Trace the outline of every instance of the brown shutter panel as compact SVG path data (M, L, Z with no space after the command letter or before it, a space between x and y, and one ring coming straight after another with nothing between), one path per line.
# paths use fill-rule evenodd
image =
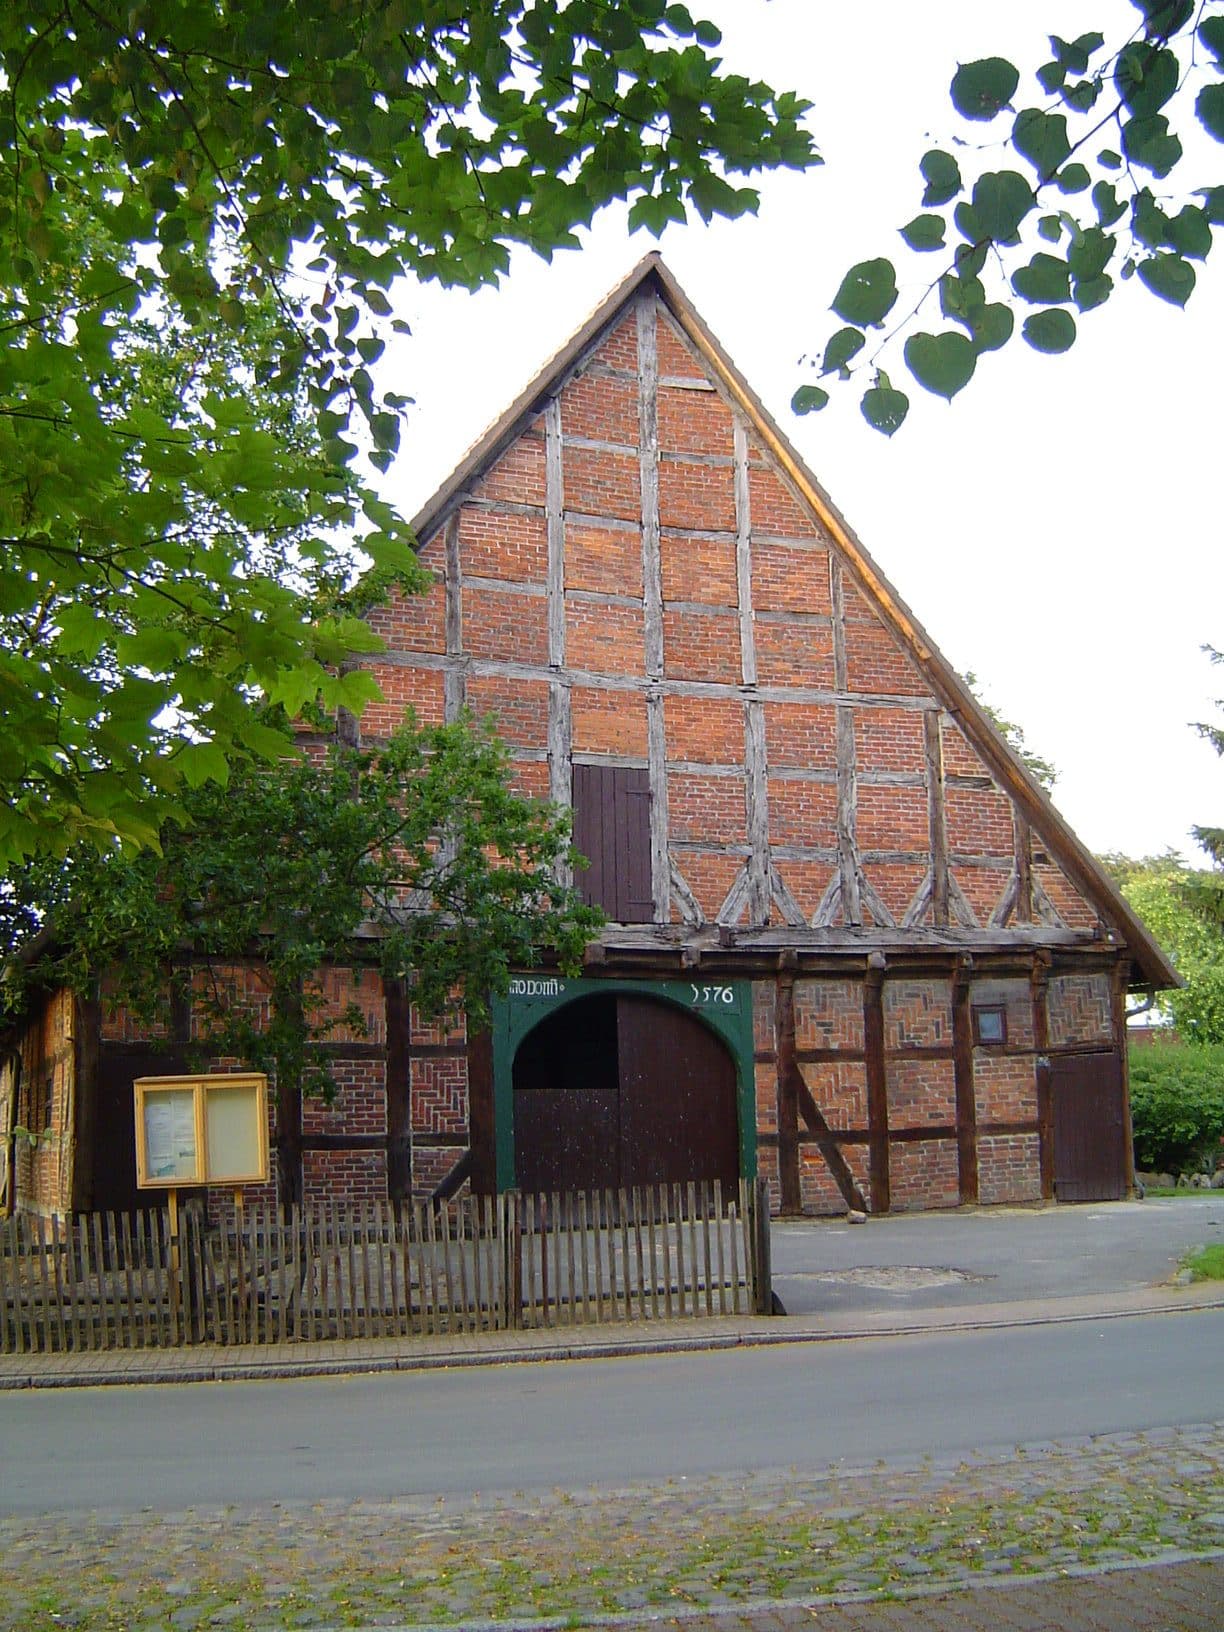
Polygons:
M654 917L651 871L649 774L645 769L579 765L573 766L573 832L575 848L589 860L591 866L576 875L576 886L584 902L600 906L615 923L650 923Z

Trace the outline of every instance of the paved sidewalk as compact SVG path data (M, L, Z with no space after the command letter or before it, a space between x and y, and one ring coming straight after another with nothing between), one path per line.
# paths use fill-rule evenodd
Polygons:
M1218 1632L1224 1624L1224 1557L1102 1572L1098 1571L1037 1581L1005 1580L949 1592L911 1594L895 1602L771 1606L743 1614L706 1615L636 1624L678 1628L680 1632L867 1632Z
M1140 1314L1185 1313L1224 1306L1224 1282L1202 1282L1186 1287L1166 1286L1050 1300L1013 1301L910 1310L894 1308L775 1317L724 1317L416 1337L235 1346L203 1345L189 1347L54 1354L0 1355L0 1389L238 1380L512 1363L547 1359L602 1358L783 1343L804 1343L912 1333L1115 1318Z
M817 1627L832 1632L1032 1631L1047 1626L1087 1632L1217 1632L1224 1623L1224 1423L1024 1445L1013 1450L858 1467L842 1464L753 1475L721 1475L528 1493L335 1501L288 1493L283 1501L162 1511L42 1513L0 1519L0 1624L9 1632L168 1632L274 1632L366 1628L672 1626L709 1632Z

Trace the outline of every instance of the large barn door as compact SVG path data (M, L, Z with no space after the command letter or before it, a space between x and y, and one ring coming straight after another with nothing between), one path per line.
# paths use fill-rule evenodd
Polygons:
M1109 1050L1052 1058L1050 1068L1054 1145L1055 1196L1061 1202L1079 1202L1121 1199L1126 1191L1126 1164L1121 1065L1117 1052Z
M740 1174L735 1062L725 1044L699 1020L669 1004L645 997L610 994L577 1000L547 1017L524 1038L513 1064L514 1169L516 1186L526 1191L604 1188L718 1178L732 1184Z
M618 1037L621 1098L622 1184L654 1184L718 1178L733 1184L739 1172L735 1063L720 1039L697 1019L671 1006L625 995L618 999Z

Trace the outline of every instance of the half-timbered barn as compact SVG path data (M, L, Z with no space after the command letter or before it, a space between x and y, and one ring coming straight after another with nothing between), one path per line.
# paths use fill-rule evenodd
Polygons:
M359 728L367 740L392 731L410 706L424 722L491 713L512 751L519 788L572 810L576 846L591 861L576 883L608 916L578 980L540 969L515 978L487 1033L446 1035L417 1023L403 990L336 970L338 1004L354 992L368 1013L366 1038L329 1045L343 1092L335 1105L280 1103L275 1128L282 1196L396 1197L766 1175L776 1210L792 1214L1121 1197L1132 1183L1125 1045L1126 993L1176 983L1165 957L927 636L655 255L611 295L476 446L415 519L422 557L435 576L428 596L394 598L370 616L387 649L371 661L383 694ZM103 1126L113 1126L148 1049L116 1019L77 1008L47 1039L77 1061L77 1093L61 1096L82 1153L60 1205L113 1205ZM58 1077L31 1058L24 1080L54 1118Z

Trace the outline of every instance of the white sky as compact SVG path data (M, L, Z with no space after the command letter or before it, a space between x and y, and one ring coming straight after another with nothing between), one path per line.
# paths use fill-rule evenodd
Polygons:
M797 363L837 326L826 309L844 271L857 259L904 250L895 230L919 211L918 158L957 129L945 89L957 62L1000 53L1025 70L1048 59L1045 35L1129 31L1140 14L1125 0L1045 0L1036 8L990 0L876 0L872 5L826 6L807 0L695 0L690 9L722 26L727 66L805 95L825 166L807 175L765 178L759 217L669 229L660 245L668 266L928 631L959 670L974 669L985 694L1061 772L1053 798L1090 848L1140 854L1191 848L1190 826L1220 822L1224 766L1189 724L1209 716L1224 681L1199 648L1224 644L1224 566L1217 504L1224 444L1218 413L1224 274L1209 260L1185 313L1129 284L1081 322L1078 342L1063 358L1038 357L1018 338L979 364L978 376L950 406L902 380L899 352L893 377L911 396L910 420L890 442L862 422L854 382L821 414L797 420L787 405L808 374ZM405 286L396 304L415 332L392 353L396 386L416 399L388 493L411 514L446 476L463 452L655 240L625 232L623 211L599 221L583 248L546 263L519 254L502 288L475 296ZM1185 164L1185 188L1219 181L1219 148ZM937 306L923 327L940 328Z

